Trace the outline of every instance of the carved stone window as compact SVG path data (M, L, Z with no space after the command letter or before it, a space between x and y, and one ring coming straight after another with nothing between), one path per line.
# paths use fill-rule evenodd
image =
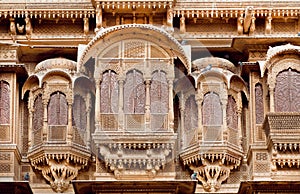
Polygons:
M202 108L202 122L204 126L209 126L214 125L214 126L218 125L218 126L222 125L222 109L220 100L219 96L215 93L211 92L212 93L208 93L204 96Z
M167 113L168 111L168 86L167 82L166 73L161 71L157 71L153 73L150 91L151 107L151 113Z
M263 92L262 85L260 84L256 84L255 87L255 106L256 120L256 124L262 124L264 119L264 109L263 96Z
M118 113L118 94L119 89L117 75L114 71L109 70L103 73L103 78L101 84L101 105L100 109L101 113Z
M191 130L197 128L198 128L198 108L195 100L195 96L193 95L192 95L186 100L185 105L185 111L184 120L185 130Z
M135 113L139 114L140 113L144 113L145 111L145 95L146 97L145 90L145 86L142 73L136 70L133 70L128 73L127 73L125 82L124 87L124 112L133 114Z
M10 122L10 88L8 83L2 80L0 82L0 124L9 124Z
M226 116L227 120L227 126L232 129L236 129L237 131L238 127L238 120L237 109L237 105L233 97L232 96L228 96L227 109L226 108L227 118Z
M59 92L58 92L51 95L49 104L48 105L48 125L67 125L68 119L68 107L65 95Z
M299 112L300 110L300 101L299 103L300 95L300 73L294 70L289 69L279 73L276 78L275 93L274 92L275 100L275 111L278 112Z
M86 104L83 98L79 95L75 95L74 99L73 110L72 109L73 115L73 125L75 125L77 129L81 131L85 131L86 129L87 124L86 109Z

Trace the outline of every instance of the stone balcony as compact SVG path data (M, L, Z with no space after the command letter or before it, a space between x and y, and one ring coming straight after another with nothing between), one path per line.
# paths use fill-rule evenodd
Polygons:
M156 177L174 157L174 151L177 134L168 128L168 118L167 114L156 115L150 115L150 122L144 114L126 114L120 120L120 115L106 114L102 114L100 117L100 123L92 137L95 144L96 144L99 160L105 164L107 171L113 173L114 178L124 180L137 179L150 180ZM174 178L175 174L172 176L170 172L169 176Z
M299 140L300 134L300 113L289 113L285 112L283 113L268 113L266 116L263 127L265 130L267 138L267 142L268 148L272 154L271 155L272 164L271 167L272 171L278 173L277 169L278 170L282 170L288 168L299 168L300 164L300 156L299 152L300 146Z
M43 176L47 181L55 192L63 192L68 190L71 181L76 178L78 174L81 169L87 168L89 162L91 157L91 154L83 139L76 128L72 126L72 133L70 136L67 132L69 126L62 126L48 126L47 135L43 134L41 130L33 133L33 140L28 152L28 158L30 162L34 169L41 171Z

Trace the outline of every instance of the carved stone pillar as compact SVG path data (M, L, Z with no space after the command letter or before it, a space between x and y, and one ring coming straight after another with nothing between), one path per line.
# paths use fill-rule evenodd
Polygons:
M85 18L87 17L83 18L84 24L84 35L87 36L89 32L89 18Z
M31 148L32 144L33 133L32 126L33 121L32 123L33 117L33 109L30 108L29 111L28 130L28 145L29 149Z
M99 3L97 3L96 8L96 25L95 32L98 32L102 27L102 9Z
M44 115L43 118L43 131L42 140L45 141L47 140L47 136L48 124L48 114L47 116L48 112L47 110L48 100L43 100Z
M180 33L185 33L186 31L185 22L185 18L183 14L182 13L182 17L180 19Z
M72 103L70 102L68 102L68 119L67 134L67 142L70 143L71 143L72 139L73 132L72 129L73 129L72 124Z
M274 95L274 88L272 87L269 88L270 96L270 112L275 112L275 108Z
M180 112L180 127L179 142L180 148L182 148L183 144L184 127L184 114L185 110L184 97L183 93L181 91L180 98L179 106Z
M251 23L249 31L249 35L253 35L254 32L256 27L255 26L255 20L256 20L255 16L252 16L251 19Z
M244 19L241 15L238 19L237 24L237 29L238 35L242 35L243 33L243 29L244 31L243 27Z
M169 8L167 12L167 25L168 27L172 27L173 25L173 9L171 8Z
M241 146L242 144L242 131L241 133L242 129L242 107L238 107L237 113L238 121L238 139L239 137L238 141L239 145L237 146Z
M169 103L168 107L169 107L168 113L169 129L172 133L174 130L174 118L173 103L173 80L168 80L168 84L169 96Z
M91 105L91 94L89 93L87 94L86 103L86 114L87 112L86 117L87 117L86 121L87 119L86 130L86 138L87 146L89 149L90 145L90 129L91 131L90 125L90 121Z
M198 121L198 142L199 140L202 141L202 134L203 130L202 125L202 107L201 109L203 98L199 95L201 95L200 92L199 88L197 91L198 92L196 96L196 101L198 113L198 119L197 117Z
M223 99L221 100L222 106L222 115L223 131L223 141L227 141L228 140L228 136L227 121L227 110L226 112L227 106L227 99Z
M95 80L96 84L95 82L96 88L96 92L95 96L96 94L95 101L95 116L96 130L98 130L99 129L101 125L100 122L101 122L100 119L100 102L101 98L100 89L101 79L97 79Z
M272 16L270 15L266 18L265 33L266 34L271 34L272 26L272 22L271 24L272 18Z
M119 82L119 119L118 117L119 125L119 130L124 130L124 79L120 79Z
M150 127L150 88L151 80L147 79L145 82L146 90L146 95L145 110L145 120L146 130L151 130Z

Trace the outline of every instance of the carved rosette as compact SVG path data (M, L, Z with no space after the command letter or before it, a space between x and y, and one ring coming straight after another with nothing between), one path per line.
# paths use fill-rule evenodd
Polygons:
M31 165L36 169L41 171L43 176L50 184L52 188L55 192L59 192L61 193L65 191L69 188L70 183L73 179L77 177L79 170L80 170L87 166L89 158L76 155L68 153L64 153L56 154L45 154L39 157L31 158Z
M221 188L221 184L226 180L227 180L230 174L231 170L235 169L239 167L241 162L241 157L239 156L236 157L230 154L224 153L217 153L213 154L200 154L183 159L184 164L188 165L190 169L197 173L197 178L201 183L205 191L210 192L216 192Z

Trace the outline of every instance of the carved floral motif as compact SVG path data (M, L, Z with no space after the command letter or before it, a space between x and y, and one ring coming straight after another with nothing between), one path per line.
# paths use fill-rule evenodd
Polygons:
M10 122L10 88L8 83L2 80L0 82L0 124L9 124Z

